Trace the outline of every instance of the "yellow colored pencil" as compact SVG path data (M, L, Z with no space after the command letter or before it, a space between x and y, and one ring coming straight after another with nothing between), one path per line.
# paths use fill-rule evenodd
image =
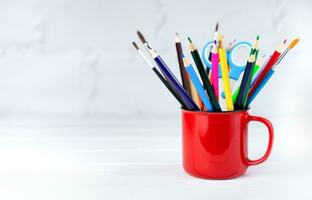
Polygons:
M223 39L221 35L219 35L219 47L218 49L220 62L221 68L222 77L224 90L226 102L226 107L227 111L233 111L234 109L232 98L232 94L230 84L229 74L229 70L227 61L226 52L225 47L224 49Z

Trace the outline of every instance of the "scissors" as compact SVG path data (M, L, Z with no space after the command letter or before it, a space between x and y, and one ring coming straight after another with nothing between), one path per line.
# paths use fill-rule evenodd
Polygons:
M253 46L249 43L245 41L241 41L234 45L230 50L231 51L227 51L227 58L229 65L230 69L230 73L229 75L230 79L232 79L236 81L239 79L240 74L244 71L246 63L242 65L235 62L235 59L233 59L236 54L237 50L240 48L247 48L249 51L252 47ZM202 53L202 57L203 61L206 66L207 67L211 69L212 67L211 60L210 62L208 58L209 54L210 49L211 50L213 43L213 41L209 41L204 47ZM219 65L219 78L222 77L220 63Z

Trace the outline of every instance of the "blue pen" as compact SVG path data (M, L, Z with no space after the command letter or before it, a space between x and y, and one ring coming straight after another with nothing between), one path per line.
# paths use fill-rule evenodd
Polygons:
M213 108L211 103L206 94L202 84L197 76L195 71L192 65L193 64L190 64L188 60L183 56L184 65L185 65L187 73L189 74L190 78L194 85L198 93L201 98L201 99L207 110L208 111L213 111Z

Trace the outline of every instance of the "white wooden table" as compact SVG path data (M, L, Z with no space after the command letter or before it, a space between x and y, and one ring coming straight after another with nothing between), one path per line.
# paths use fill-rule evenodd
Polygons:
M12 123L3 123L0 127L0 198L4 200L43 199L67 200L71 199L102 200L121 200L128 199L139 200L182 199L188 200L221 199L312 199L311 185L312 169L311 152L309 130L309 121L295 120L290 121L279 119L274 121L276 134L275 143L272 154L269 160L261 165L249 168L245 176L236 179L221 181L205 180L191 177L183 171L181 163L181 148L180 125L179 119L151 119L147 120L140 119L128 121L124 120L96 121L88 122L81 120L58 124L45 122L35 125ZM250 130L250 156L254 158L261 155L266 145L266 135L259 132L265 131L264 127L254 125Z

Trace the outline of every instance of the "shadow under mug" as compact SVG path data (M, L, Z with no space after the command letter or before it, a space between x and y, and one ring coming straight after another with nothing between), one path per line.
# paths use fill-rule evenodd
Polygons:
M237 177L244 174L248 166L260 164L268 158L272 148L274 131L271 123L266 119L261 117L248 115L248 110L228 112L200 112L184 110L182 108L183 160L183 166L186 172L196 177L211 179L228 179ZM248 152L247 148L248 136L248 123L252 121L257 121L262 123L268 128L269 136L268 146L264 156L256 160L252 160L248 159Z

